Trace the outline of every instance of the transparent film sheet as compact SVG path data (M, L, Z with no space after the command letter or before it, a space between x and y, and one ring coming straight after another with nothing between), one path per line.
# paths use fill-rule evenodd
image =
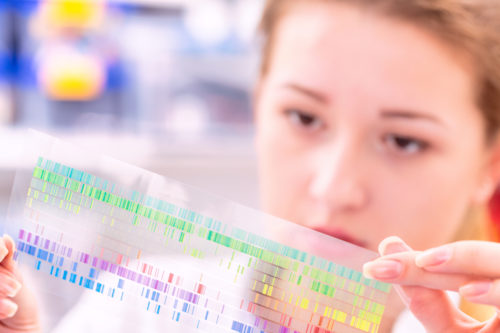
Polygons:
M391 285L362 277L362 264L376 257L375 253L297 225L216 197L153 173L85 150L38 133L33 133L33 144L27 148L32 167L28 173L17 173L11 199L6 230L16 240L17 248L15 259L33 275L43 274L58 282L45 286L51 294L62 297L62 287L79 288L103 301L112 301L115 307L132 304L158 321L166 332L379 332L388 311L386 307L391 294Z

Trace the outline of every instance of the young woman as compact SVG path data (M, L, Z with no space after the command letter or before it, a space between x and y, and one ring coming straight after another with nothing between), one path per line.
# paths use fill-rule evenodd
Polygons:
M263 207L267 212L372 250L380 250L382 257L365 265L364 275L403 286L405 303L429 332L500 332L500 317L494 316L484 321L473 319L456 307L443 290L457 290L465 300L500 307L500 245L488 241L493 237L481 212L500 178L500 144L497 138L500 122L500 1L490 0L269 0L260 26L264 37L262 69L256 91L256 124ZM4 326L18 329L35 325L21 289L19 298L12 298L19 285L10 292L3 287L13 283L10 254L14 244L5 238L3 246L5 274L1 275L4 298L0 303Z
M374 250L380 245L381 254L405 252L383 257L365 266L365 274L384 281L420 287L406 289L408 306L430 332L459 331L487 327L494 331L499 318L481 324L467 317L452 305L445 293L431 289L458 290L465 299L479 303L500 306L500 266L492 265L500 255L500 245L486 242L461 242L438 246L463 239L488 239L487 227L477 217L498 182L500 149L497 137L500 115L500 1L426 0L275 0L268 3L262 26L265 38L262 70L257 92L257 136L264 209L273 214ZM395 234L407 242L396 238L383 239ZM423 250L438 247L423 253L410 250Z

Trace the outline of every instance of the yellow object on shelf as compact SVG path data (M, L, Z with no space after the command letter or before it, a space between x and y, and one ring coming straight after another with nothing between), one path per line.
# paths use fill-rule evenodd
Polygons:
M70 54L54 54L51 58L46 58L41 65L39 72L39 82L47 95L51 98L57 100L64 100L83 101L96 99L103 90L105 79L105 66L99 59L90 55Z
M55 28L76 28L85 29L99 26L102 22L105 8L103 0L45 0L41 8L43 15L49 25Z

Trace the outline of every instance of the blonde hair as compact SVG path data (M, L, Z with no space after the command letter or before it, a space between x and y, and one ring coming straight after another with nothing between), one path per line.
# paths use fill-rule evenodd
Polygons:
M496 0L314 0L328 3L340 3L358 6L371 10L375 13L413 23L427 30L456 49L471 57L477 68L478 76L478 83L477 100L485 120L487 138L492 140L499 131L500 127L500 1ZM268 0L265 7L259 30L263 39L263 44L261 70L261 76L265 76L271 64L271 58L277 24L292 4L300 2L309 2L313 0Z

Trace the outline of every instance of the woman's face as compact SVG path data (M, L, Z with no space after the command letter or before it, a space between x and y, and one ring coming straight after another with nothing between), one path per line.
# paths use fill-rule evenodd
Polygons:
M427 32L411 24L369 13L355 7L321 2L304 1L289 9L281 19L276 32L268 71L260 83L256 100L257 139L263 208L272 214L374 250L382 239L390 235L398 235L416 249L428 248L451 240L462 223L465 214L487 184L490 154L485 143L484 123L476 102L474 86L474 70L467 59Z

